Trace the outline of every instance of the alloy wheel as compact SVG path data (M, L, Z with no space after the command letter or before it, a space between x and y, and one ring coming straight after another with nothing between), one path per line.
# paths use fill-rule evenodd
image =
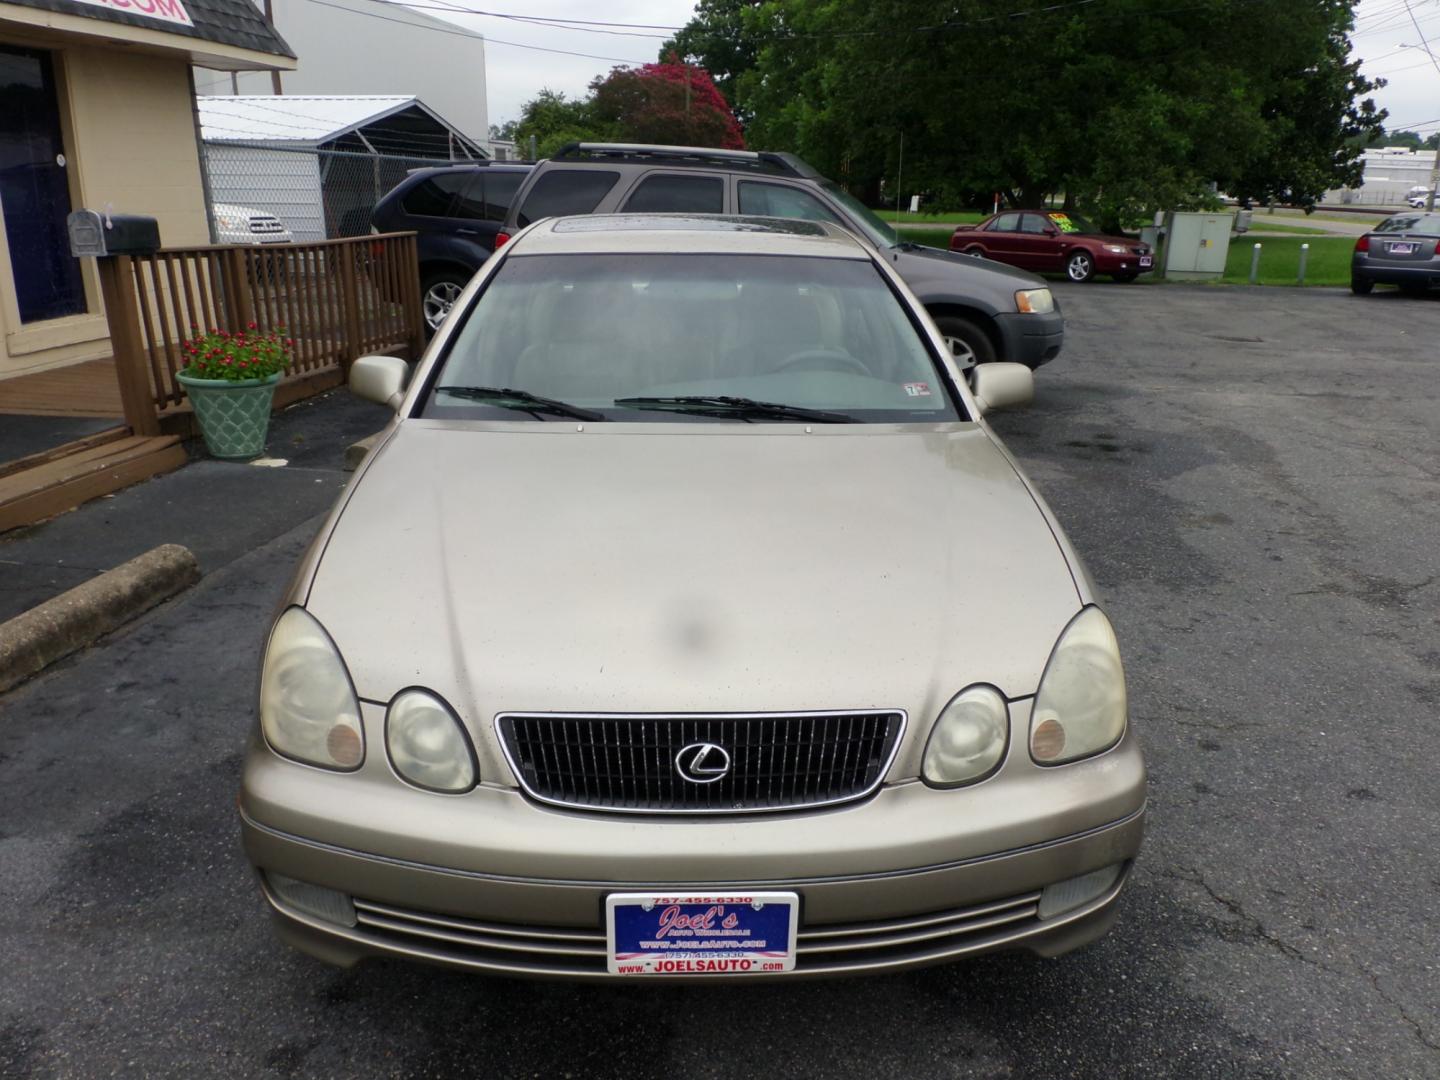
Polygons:
M462 286L450 281L441 281L432 285L426 292L422 303L425 320L432 331L438 329L463 291Z

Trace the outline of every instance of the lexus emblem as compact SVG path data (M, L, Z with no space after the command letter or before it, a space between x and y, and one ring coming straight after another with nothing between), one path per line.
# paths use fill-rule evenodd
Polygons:
M707 742L696 742L683 747L677 754L675 760L676 770L684 780L699 784L713 783L727 776L731 769L731 757L723 747Z

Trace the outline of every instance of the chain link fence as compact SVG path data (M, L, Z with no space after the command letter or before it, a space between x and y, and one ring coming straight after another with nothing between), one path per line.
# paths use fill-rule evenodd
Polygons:
M202 145L202 162L206 177L214 235L219 243L249 243L286 238L306 242L363 235L370 231L370 216L375 204L413 169L446 165L449 159L257 143L205 141ZM260 218L267 215L278 221L283 232Z

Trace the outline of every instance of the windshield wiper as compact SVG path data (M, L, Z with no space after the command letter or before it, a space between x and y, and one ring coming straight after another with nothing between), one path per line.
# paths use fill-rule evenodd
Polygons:
M609 419L603 413L518 389L478 386L440 386L435 388L437 393L447 393L455 396L537 414L548 413L587 421L603 421Z
M683 396L647 396L615 398L615 406L651 409L719 416L730 416L740 419L762 418L825 423L849 423L858 422L855 418L846 414L741 397L718 395L687 395Z

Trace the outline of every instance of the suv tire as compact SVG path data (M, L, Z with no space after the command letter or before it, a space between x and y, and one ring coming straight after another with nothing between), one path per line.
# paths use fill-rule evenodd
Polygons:
M935 322L957 362L963 367L975 364L993 362L997 360L996 350L988 334L976 323L960 317L946 315L935 318Z
M428 336L433 336L469 281L471 276L458 269L444 268L431 271L422 277L421 286L422 312Z

